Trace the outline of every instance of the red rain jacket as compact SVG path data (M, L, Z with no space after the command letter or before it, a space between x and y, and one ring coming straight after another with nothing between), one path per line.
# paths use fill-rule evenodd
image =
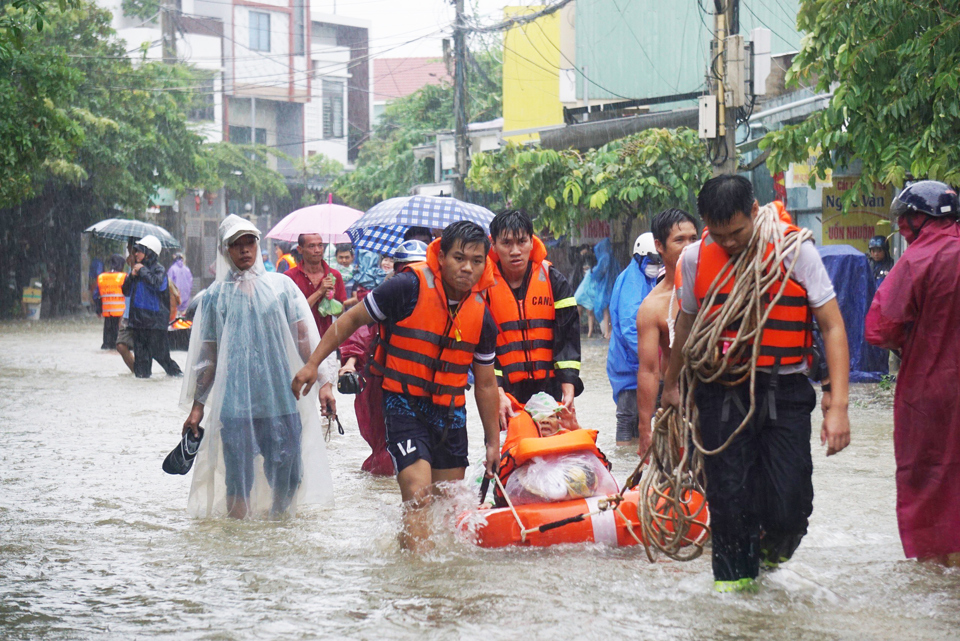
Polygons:
M877 347L902 350L902 362L896 389L894 410L897 499L897 514L902 543L907 558L932 556L960 552L960 267L960 226L951 219L935 219L930 221L892 269L876 293L866 319L866 340Z
M378 334L378 325L374 323L360 328L340 346L340 350L342 362L351 357L357 357L356 368L363 378L363 390L356 396L354 405L360 434L372 449L372 454L363 462L361 469L376 475L391 476L395 473L394 464L387 450L383 405L382 377L374 374L364 366L371 360L373 342Z

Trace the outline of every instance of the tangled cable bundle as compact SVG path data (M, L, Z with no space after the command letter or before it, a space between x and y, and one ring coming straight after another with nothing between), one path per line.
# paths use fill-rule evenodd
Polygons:
M753 233L745 250L728 261L709 288L683 347L684 365L679 378L680 403L678 412L673 408L659 411L654 421L649 461L641 470L639 513L647 544L647 554L653 561L657 550L676 560L691 560L699 556L709 535L708 518L704 524L703 456L715 455L725 450L750 422L756 412L755 381L761 343L759 339L771 312L783 294L784 288L775 286L786 281L792 274L803 242L813 236L806 228L798 231L784 229L775 206L767 205L760 209L754 223ZM694 399L694 391L699 382L718 382L730 386L738 385L750 379L750 405L744 419L723 444L713 450L704 448L699 431L699 415ZM719 293L733 280L731 291L719 307L713 309ZM724 329L737 327L736 337L722 336ZM696 450L687 446L692 441Z

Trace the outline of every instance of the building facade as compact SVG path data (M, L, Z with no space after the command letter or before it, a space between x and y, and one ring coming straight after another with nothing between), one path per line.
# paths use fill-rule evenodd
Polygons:
M245 193L189 191L169 204L158 202L149 214L179 238L185 250L187 263L204 286L211 281L216 249L216 231L220 220L229 213L245 216L265 231L298 205L305 190L321 191L325 185L306 184L296 164L320 153L349 168L370 129L372 105L369 21L311 11L310 0L179 0L175 9L162 9L148 21L124 15L121 0L100 0L102 6L114 12L113 26L135 57L145 50L147 60L162 60L163 12L169 10L177 61L191 65L197 70L201 100L188 116L207 142L256 143L277 149L283 155L268 157L268 165L285 177L292 197L261 202Z

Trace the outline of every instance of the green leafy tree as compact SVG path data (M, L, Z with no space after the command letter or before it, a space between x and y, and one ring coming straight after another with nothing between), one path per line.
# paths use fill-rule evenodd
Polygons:
M78 0L59 0L55 3L47 2L43 0L13 0L0 4L0 59L7 59L24 48L24 36L32 30L39 32L43 30L47 17L48 9L54 6L62 12L69 7L75 7L79 4Z
M497 152L477 154L473 158L467 185L474 190L500 195L501 205L522 208L537 217L538 225L557 235L567 234L577 225L590 220L623 220L641 217L647 218L667 207L691 207L696 190L711 174L704 147L695 131L683 128L675 130L650 129L610 143L598 149L583 153L573 150L556 151L542 148L511 145Z
M413 151L414 147L433 141L436 132L454 129L453 89L449 84L427 85L410 95L391 102L368 140L364 142L359 152L355 170L342 176L333 185L334 192L348 204L359 209L367 209L381 200L405 194L415 185L433 181L432 173L427 165L416 160ZM500 64L491 53L481 52L472 57L468 86L468 114L471 122L480 122L501 116L501 99L502 93Z
M301 206L308 206L318 203L317 188L321 186L326 187L331 185L335 179L343 173L344 168L341 163L322 154L316 154L305 159L299 158L292 159L302 186Z
M850 201L873 181L899 185L909 178L926 178L960 184L960 58L960 5L933 0L850 2L843 0L803 0L797 19L798 28L805 32L800 50L787 74L788 83L813 83L819 92L834 91L827 108L810 116L805 122L768 134L760 146L770 151L768 163L772 171L784 170L791 162L806 161L812 149L821 149L815 170L822 178L826 169L849 166L854 160L862 161L862 178L845 196Z
M269 167L269 157L288 158L285 154L276 149L262 145L238 144L226 142L204 144L202 153L206 171L203 177L205 188L211 192L223 187L229 191L247 198L254 197L260 199L272 197L277 198L287 197L289 193L284 177L278 172Z
M138 18L144 20L150 20L156 16L161 9L161 5L160 0L122 0L121 7L122 12L126 16Z
M28 277L44 274L45 304L53 314L69 311L78 302L79 233L91 223L119 212L143 212L159 186L180 189L199 184L209 173L200 136L189 127L185 114L192 103L190 68L146 62L134 65L110 27L111 14L88 2L67 10L48 9L43 31L23 31L23 46L0 60L0 206L7 207L0 215L0 272L16 272L15 285L22 286ZM10 309L18 288L4 288L0 308Z

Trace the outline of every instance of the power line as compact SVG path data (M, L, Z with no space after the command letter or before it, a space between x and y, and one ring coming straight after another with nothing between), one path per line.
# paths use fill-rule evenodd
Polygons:
M560 0L554 4L550 5L539 11L529 14L508 19L496 24L485 27L467 27L465 31L471 33L482 33L503 32L518 26L524 25L530 22L534 22L540 18L554 13L570 3L573 0Z

